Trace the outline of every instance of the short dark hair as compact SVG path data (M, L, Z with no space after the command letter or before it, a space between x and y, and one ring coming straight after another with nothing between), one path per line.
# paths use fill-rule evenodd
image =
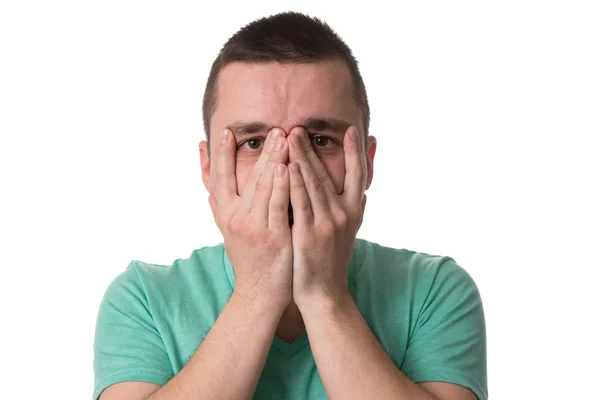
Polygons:
M369 132L370 112L366 89L358 67L358 63L347 44L332 30L330 26L321 20L301 13L288 11L256 20L243 27L232 36L224 45L212 65L205 90L202 107L204 128L210 152L210 120L216 108L218 91L217 82L219 72L227 65L234 62L245 62L259 64L271 62L288 63L306 63L338 59L343 60L349 69L354 87L355 100L363 115L363 128L365 135L365 142Z

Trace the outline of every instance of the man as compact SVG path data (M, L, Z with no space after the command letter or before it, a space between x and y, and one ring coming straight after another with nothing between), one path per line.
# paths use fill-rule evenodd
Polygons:
M485 324L481 300L475 282L452 259L381 246L356 237L367 201L364 192L372 184L376 139L368 134L369 110L364 84L350 50L325 23L301 14L287 12L253 22L230 38L213 64L206 88L203 110L206 141L200 144L201 169L213 214L225 244L195 250L190 257L165 267L134 261L110 284L99 310L95 339L95 399L286 399L412 399L466 400L487 398Z

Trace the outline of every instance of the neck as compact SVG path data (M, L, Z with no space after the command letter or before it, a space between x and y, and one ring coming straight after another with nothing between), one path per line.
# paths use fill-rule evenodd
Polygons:
M300 337L306 332L302 316L296 304L292 301L286 308L283 313L276 330L276 336L284 342L291 343Z

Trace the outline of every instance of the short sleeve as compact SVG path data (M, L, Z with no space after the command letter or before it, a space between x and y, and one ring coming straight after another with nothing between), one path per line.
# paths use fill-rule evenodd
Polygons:
M486 400L488 396L487 389L487 363L485 318L480 294L474 281L469 274L450 258L445 257L433 272L433 279L425 280L429 288L417 319L415 328L409 340L402 368L403 372L414 382L441 381L457 384L469 389L477 396L478 400Z
M156 327L134 262L131 262L127 269L113 280L107 289L101 302L96 323L94 346L94 371L95 377L93 399L96 400L104 389L113 384L126 381L143 381L163 386L174 376L164 344Z

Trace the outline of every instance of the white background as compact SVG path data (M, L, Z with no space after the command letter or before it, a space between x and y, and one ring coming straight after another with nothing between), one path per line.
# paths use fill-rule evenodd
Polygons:
M209 68L220 47L236 30L256 18L291 9L325 19L354 50L366 84L372 111L371 131L379 143L364 224L358 236L383 244L453 257L475 278L482 295L487 319L489 388L492 399L588 398L597 392L599 345L597 280L599 243L600 15L596 1L476 1L380 3L376 2L274 1L232 2L78 1L14 1L0 4L0 235L1 397L13 399L90 399L93 385L93 338L97 309L107 285L134 259L166 265L198 248L220 242L201 180L197 144L203 137L201 102Z

